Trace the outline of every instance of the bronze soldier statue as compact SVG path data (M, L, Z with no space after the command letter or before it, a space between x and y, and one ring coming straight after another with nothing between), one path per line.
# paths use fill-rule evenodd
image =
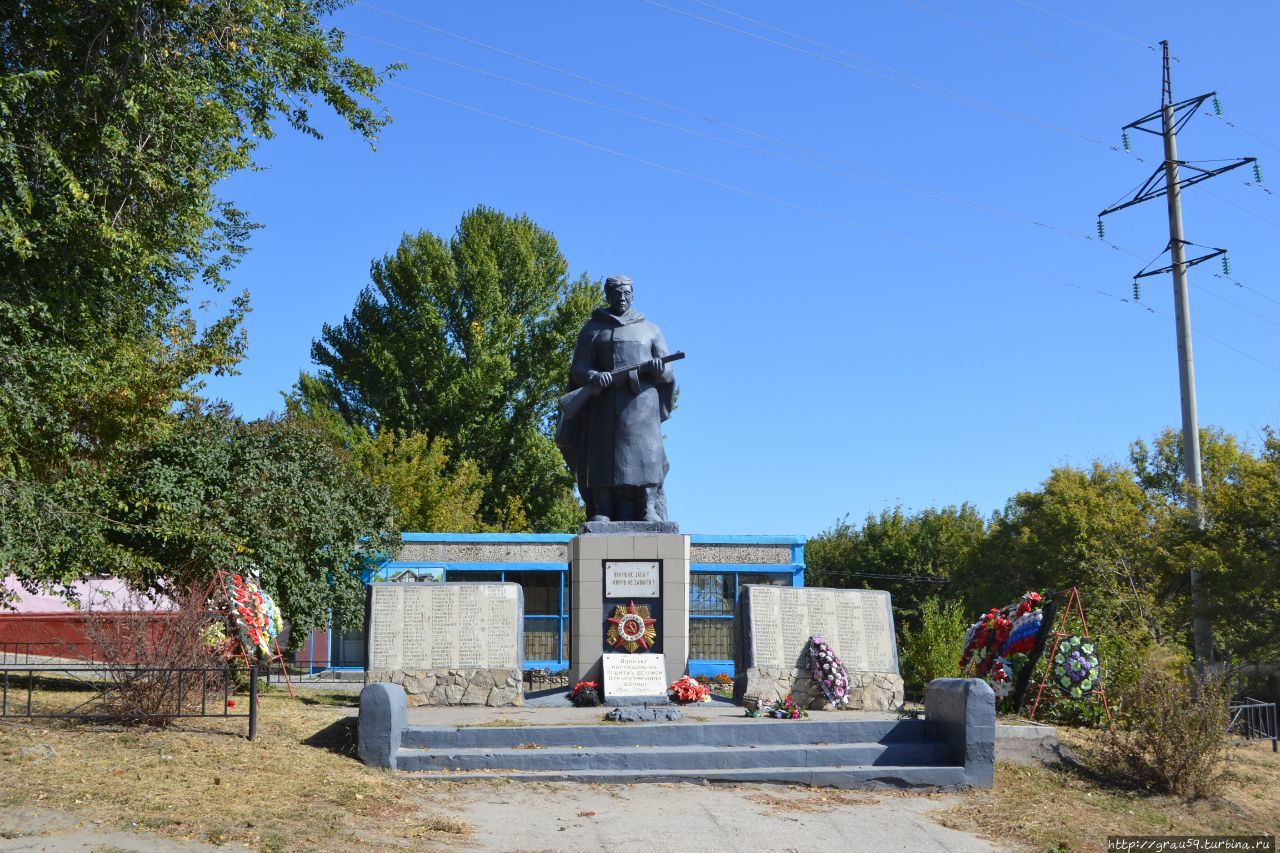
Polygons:
M561 398L561 421L555 440L575 476L590 521L666 522L667 518L663 482L669 467L663 446L661 424L671 415L676 385L671 362L683 357L683 353L670 354L660 329L633 308L633 282L623 275L608 278L603 289L608 306L597 308L579 333L573 356L568 394Z

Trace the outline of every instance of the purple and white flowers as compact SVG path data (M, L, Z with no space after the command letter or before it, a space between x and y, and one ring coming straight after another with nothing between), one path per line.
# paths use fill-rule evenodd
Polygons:
M809 649L812 679L819 685L828 700L837 705L847 704L849 700L849 681L847 672L842 662L828 642L819 636L811 636L809 642Z

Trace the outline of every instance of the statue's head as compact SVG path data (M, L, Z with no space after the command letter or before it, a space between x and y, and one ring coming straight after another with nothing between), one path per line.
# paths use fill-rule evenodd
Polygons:
M605 281L604 293L610 312L619 316L625 313L631 307L633 300L633 290L632 281L628 276L609 276Z

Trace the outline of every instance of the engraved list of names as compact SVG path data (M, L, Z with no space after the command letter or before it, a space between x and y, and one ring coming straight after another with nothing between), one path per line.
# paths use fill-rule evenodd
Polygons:
M437 669L517 668L519 664L520 608L518 587L514 584L447 584L385 583L370 585L369 650L368 670L373 671L419 671Z
M749 590L749 612L753 667L786 669L794 667L810 636L821 636L830 643L849 671L894 673L898 671L889 594L882 591L751 586Z

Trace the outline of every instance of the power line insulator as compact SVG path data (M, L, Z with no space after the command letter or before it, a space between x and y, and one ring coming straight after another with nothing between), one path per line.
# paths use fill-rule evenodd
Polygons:
M1225 254L1221 258L1223 273L1226 276L1230 276L1231 270L1229 255Z
M1105 240L1105 231L1104 224L1102 219L1098 219L1097 224L1097 231L1099 239Z
M1213 100L1213 104L1214 110L1216 115L1220 117L1224 114L1223 108L1219 96L1214 96Z
M1132 284L1133 294L1133 298L1135 302L1140 302L1140 284L1139 279L1135 278Z
M1263 183L1262 171L1259 163L1255 161L1252 165L1255 181L1260 184Z
M1126 152L1131 151L1131 142L1127 130L1122 133L1122 141L1123 147Z

